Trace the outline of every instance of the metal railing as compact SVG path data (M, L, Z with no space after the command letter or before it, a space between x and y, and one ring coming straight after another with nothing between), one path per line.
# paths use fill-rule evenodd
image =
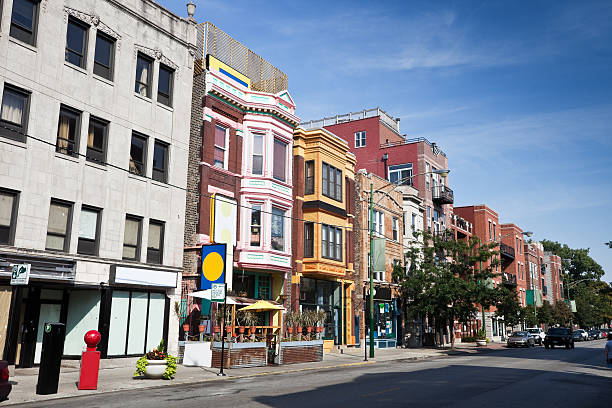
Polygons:
M251 89L274 94L288 89L288 78L286 74L255 53L210 22L205 22L197 26L197 46L195 60L194 75L202 72L205 68L205 59L207 55L211 55L251 79Z
M514 248L506 244L502 243L500 243L500 251L501 255L505 255L514 259L515 255L515 251Z
M509 284L516 285L517 283L517 279L516 275L509 273L504 273L502 277L502 282L505 284Z
M432 189L433 191L432 196L433 194L433 200L441 202L447 204L452 204L454 200L454 195L453 190L445 186L437 186Z
M399 134L399 118L394 118L383 110L378 107L371 109L365 109L361 111L354 112L350 112L346 114L337 115L316 120L305 121L300 123L300 127L306 130L321 128L327 126L375 117L380 117L381 122Z

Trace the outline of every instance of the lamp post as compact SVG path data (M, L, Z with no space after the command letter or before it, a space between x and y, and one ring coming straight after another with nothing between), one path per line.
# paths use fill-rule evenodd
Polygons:
M446 169L440 169L408 176L394 182L390 182L378 189L374 190L372 181L370 185L369 210L370 224L369 233L370 255L369 265L370 269L369 283L370 287L369 301L370 309L370 331L369 335L370 345L370 358L374 358L374 293L373 287L374 285L373 275L374 271L374 252L373 243L374 221L374 205L379 203L384 196L374 203L373 199L374 193L382 193L385 195L389 195L383 189L389 186L395 186L391 191L406 181L410 181L415 177L427 174L439 174L445 177L449 174L450 170Z

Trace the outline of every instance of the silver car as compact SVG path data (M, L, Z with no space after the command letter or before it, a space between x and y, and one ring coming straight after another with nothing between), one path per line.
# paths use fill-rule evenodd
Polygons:
M507 340L507 347L535 347L535 339L533 335L528 332L524 331L514 332Z

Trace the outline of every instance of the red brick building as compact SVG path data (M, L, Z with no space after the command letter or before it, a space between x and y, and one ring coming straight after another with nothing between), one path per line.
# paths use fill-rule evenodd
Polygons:
M544 252L544 261L542 274L543 274L546 284L543 290L543 297L552 304L559 301L562 301L564 297L563 292L562 271L561 258L558 256L550 252Z
M526 304L526 297L527 283L525 269L525 259L524 255L523 230L518 225L511 223L501 225L501 242L509 247L511 247L514 253L514 259L507 262L502 265L503 275L504 280L510 285L516 289L518 298L520 305L524 307Z

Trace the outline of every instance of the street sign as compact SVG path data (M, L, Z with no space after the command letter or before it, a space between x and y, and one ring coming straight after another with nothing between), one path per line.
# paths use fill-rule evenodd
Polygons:
M225 300L225 284L223 283L212 283L211 286L211 300L212 302L223 303Z
M29 281L30 271L31 264L17 264L12 266L12 272L10 285L28 285Z

